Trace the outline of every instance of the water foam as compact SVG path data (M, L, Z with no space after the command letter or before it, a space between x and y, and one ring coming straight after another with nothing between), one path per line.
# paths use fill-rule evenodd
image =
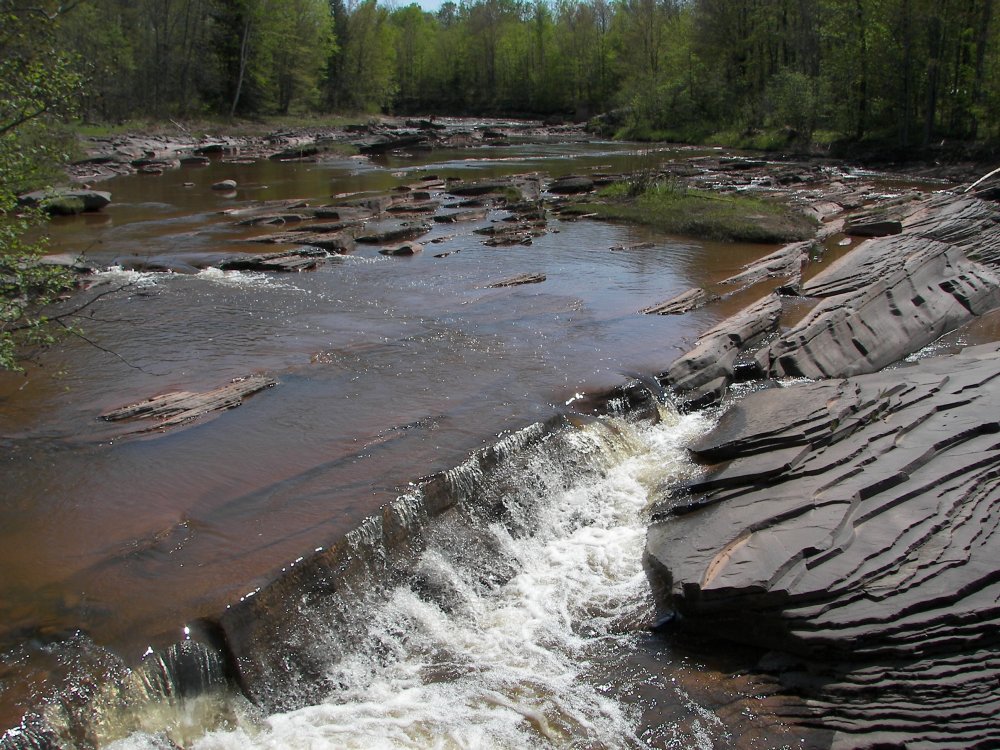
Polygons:
M396 589L370 613L357 647L328 667L329 698L319 703L261 719L244 710L238 725L211 731L188 747L206 750L261 748L404 748L645 747L632 712L584 677L592 659L627 646L647 605L648 587L641 565L649 497L655 487L693 472L681 446L707 427L703 416L667 414L659 426L637 426L620 419L599 420L532 448L512 469L507 519L482 522L477 533L490 536L486 546L498 555L475 555L461 533L440 533L416 564L411 582ZM138 733L112 746L119 750L163 747L164 735Z

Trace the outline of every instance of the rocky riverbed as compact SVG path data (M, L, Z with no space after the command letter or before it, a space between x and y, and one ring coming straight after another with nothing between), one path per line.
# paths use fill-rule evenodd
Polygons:
M926 346L990 317L1000 303L1000 216L989 180L967 191L947 182L937 194L879 186L870 174L815 160L770 160L718 153L660 165L656 176L701 189L766 194L796 206L817 223L817 238L780 247L720 282L692 288L654 305L635 303L635 315L686 315L739 300L743 310L701 334L694 346L655 379L645 374L612 394L576 405L653 422L661 418L653 397L667 396L686 411L728 406L717 427L689 450L706 472L686 485L660 487L646 547L646 566L660 612L654 629L671 637L694 633L758 650L761 680L776 678L785 692L770 708L788 726L819 730L808 741L838 747L989 747L1000 742L996 719L995 471L1000 344L927 357ZM485 489L481 479L542 443L557 443L594 416L574 411L474 455L461 469L436 473L419 483L420 503L391 502L341 542L297 560L288 573L193 627L193 636L132 672L116 663L119 685L138 681L149 694L194 694L233 684L261 706L284 709L325 690L329 653L318 654L307 626L314 611L350 606L332 598L371 586L371 569L390 582L404 574L430 537L447 535L456 509L486 506L488 518L510 516L511 484L502 474ZM500 179L446 179L416 175L390 192L314 200L248 201L222 215L232 228L252 226L260 253L220 251L203 257L116 256L115 264L127 269L192 273L200 269L307 272L367 246L391 256L429 255L443 225L490 248L528 246L567 222L588 220L563 211L573 200L629 175L594 169L584 175L554 179L535 173ZM283 133L244 139L205 136L112 138L93 142L93 153L71 171L78 182L138 171L154 178L178 166L265 158L317 161L326 159L379 158L379 153L510 140L585 137L581 131L518 123L473 125L426 120L369 125L356 130ZM88 700L132 705L132 693L103 685L96 699L81 688L63 701L60 718L31 729L40 742L91 732ZM484 289L553 284L543 273L498 274ZM499 555L477 526L473 558ZM652 242L607 246L608 254L648 252ZM439 596L436 582L418 579L417 589ZM206 392L182 394L207 403Z

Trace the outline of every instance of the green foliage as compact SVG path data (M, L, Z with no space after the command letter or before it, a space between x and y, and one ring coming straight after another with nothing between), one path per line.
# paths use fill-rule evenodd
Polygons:
M837 134L826 141L877 139L907 146L931 143L932 139L1000 137L1000 58L992 0L473 0L445 3L437 13L427 13L415 4L396 6L386 0L196 0L83 0L57 24L60 45L83 58L90 81L79 103L86 117L108 120L144 115L267 114L316 110L558 115L584 119L616 109L629 115L602 128L628 138L703 141L713 133L731 132L775 148L805 144L816 130Z
M51 176L53 166L66 156L66 139L62 138L58 120L70 112L80 80L75 60L54 48L53 33L57 9L36 5L22 5L12 0L0 0L0 368L17 369L17 344L47 342L52 334L39 310L65 288L67 281L63 272L37 263L45 243L25 240L28 230L42 220L39 212L18 208L17 196L22 191L41 185Z

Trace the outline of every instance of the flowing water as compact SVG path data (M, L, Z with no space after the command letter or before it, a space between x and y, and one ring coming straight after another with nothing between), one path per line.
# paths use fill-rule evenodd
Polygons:
M661 372L705 327L747 300L679 317L643 316L635 311L689 288L722 279L772 248L680 240L642 229L583 221L549 221L550 232L529 247L489 248L471 230L503 216L495 211L478 225L439 225L428 238L445 237L433 250L412 258L386 258L370 247L330 260L313 272L285 275L234 272L140 273L115 270L116 259L138 257L176 267L224 252L261 252L246 239L263 231L239 226L219 211L254 200L304 197L318 203L359 191L384 191L429 174L473 179L533 171L551 175L632 169L689 154L608 144L515 146L321 163L227 163L109 181L115 202L100 214L61 220L52 228L52 252L80 252L104 270L89 293L110 292L79 313L79 331L29 365L26 375L0 377L0 433L5 452L0 526L0 730L13 725L58 683L120 681L124 666L184 639L189 624L222 612L310 554L357 530L381 505L412 493L419 477L455 467L502 432L519 432L640 374ZM642 426L613 416L568 429L505 466L507 511L502 522L465 508L462 521L438 523L408 579L356 605L365 615L335 647L305 700L270 700L277 713L265 715L226 689L124 711L113 700L85 742L126 747L200 747L723 747L733 729L679 686L688 664L642 631L652 614L640 561L649 504L658 487L687 473L683 442L705 428L704 418L666 414L659 424ZM280 382L236 409L180 430L134 437L96 418L106 410L173 390L205 390L250 373L267 373ZM493 281L529 271L547 274L543 284L490 290ZM241 185L235 197L211 192L210 183L230 176ZM323 643L324 622L318 615L310 632L287 635ZM610 247L652 241L648 250L621 252Z

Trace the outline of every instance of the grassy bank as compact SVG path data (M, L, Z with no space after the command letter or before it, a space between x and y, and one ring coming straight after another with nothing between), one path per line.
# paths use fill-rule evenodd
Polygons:
M572 206L573 213L594 214L601 219L634 223L652 226L672 234L729 241L780 243L807 239L815 234L815 225L813 221L783 204L762 199L690 189L670 183L660 182L640 187L623 182L613 184L600 193L597 200Z

